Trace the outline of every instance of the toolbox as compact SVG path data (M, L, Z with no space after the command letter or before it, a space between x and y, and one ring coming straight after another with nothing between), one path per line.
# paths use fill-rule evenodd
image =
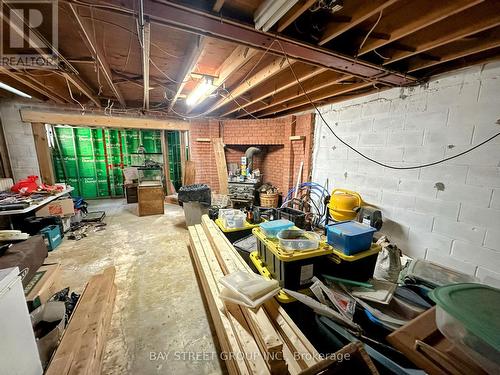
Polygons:
M333 249L325 242L320 242L318 249L303 251L287 251L280 248L278 239L274 238L270 238L265 235L263 230L259 227L252 230L257 240L257 253L260 260L264 263L272 278L278 281L281 287L293 290L297 290L307 287L311 284L311 278L319 271L321 262L322 264L326 256L332 253Z
M57 225L49 225L40 231L40 232L44 238L46 244L48 249L48 251L52 251L59 246L62 240L62 237L60 227Z
M327 226L327 242L335 248L340 250L347 255L352 255L369 249L372 242L374 232L376 232L376 229L364 224L354 221L345 221L343 222L338 222Z
M322 273L337 277L357 281L366 281L372 277L374 272L375 267L379 251L382 249L378 244L372 244L370 249L353 255L346 255L341 251L335 248L332 249L332 254L326 257L326 261L322 263Z

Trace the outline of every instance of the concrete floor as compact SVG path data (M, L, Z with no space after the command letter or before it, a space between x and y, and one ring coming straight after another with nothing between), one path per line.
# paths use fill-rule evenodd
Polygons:
M165 215L138 217L136 213L136 204L127 205L124 199L90 201L89 211L106 210L106 231L92 232L80 241L65 240L57 249L49 254L48 261L59 261L62 266L62 286L69 286L73 290L81 291L85 282L92 275L111 265L116 267L116 277L117 293L110 332L108 336L102 374L218 374L225 371L224 365L217 360L216 344L199 288L186 244L188 237L181 206L165 205ZM190 360L196 354L196 360Z

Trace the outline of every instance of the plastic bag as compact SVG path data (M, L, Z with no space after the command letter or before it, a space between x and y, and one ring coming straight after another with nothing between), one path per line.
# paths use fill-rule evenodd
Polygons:
M194 184L192 185L182 186L178 192L178 199L180 203L189 202L199 202L210 207L211 203L211 192L210 188L205 184Z
M39 189L39 185L37 181L39 177L34 175L31 175L24 179L19 180L18 182L11 187L11 191L19 193L28 195L38 190Z
M379 252L373 277L376 279L389 281L393 283L397 283L398 279L400 273L402 268L401 261L401 252L397 246L389 241L386 236L382 236L376 243L382 247L382 250Z

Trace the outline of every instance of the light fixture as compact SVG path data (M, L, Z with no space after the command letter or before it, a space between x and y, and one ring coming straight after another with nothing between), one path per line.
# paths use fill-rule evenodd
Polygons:
M299 0L265 0L254 13L254 18L255 28L262 31L266 32L272 28Z
M187 106L192 107L199 103L200 99L204 96L211 90L213 89L214 83L214 78L207 76L203 76L198 84L189 94L186 99Z
M33 97L17 89L6 84L2 82L0 82L0 88L4 90L8 91L19 96L27 98L31 98Z

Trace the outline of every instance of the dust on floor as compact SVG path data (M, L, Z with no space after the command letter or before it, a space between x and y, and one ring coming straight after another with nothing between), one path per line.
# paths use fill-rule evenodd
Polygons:
M90 232L87 237L79 241L65 239L57 249L49 254L48 262L60 262L62 266L62 286L69 286L73 290L81 291L85 282L93 275L112 265L116 267L116 284L118 288L110 331L108 336L102 374L218 374L226 371L218 359L215 336L205 309L187 247L188 234L185 224L182 208L174 205L165 205L165 215L138 217L136 204L126 204L124 199L90 201L89 211L105 210L107 229L97 232Z

